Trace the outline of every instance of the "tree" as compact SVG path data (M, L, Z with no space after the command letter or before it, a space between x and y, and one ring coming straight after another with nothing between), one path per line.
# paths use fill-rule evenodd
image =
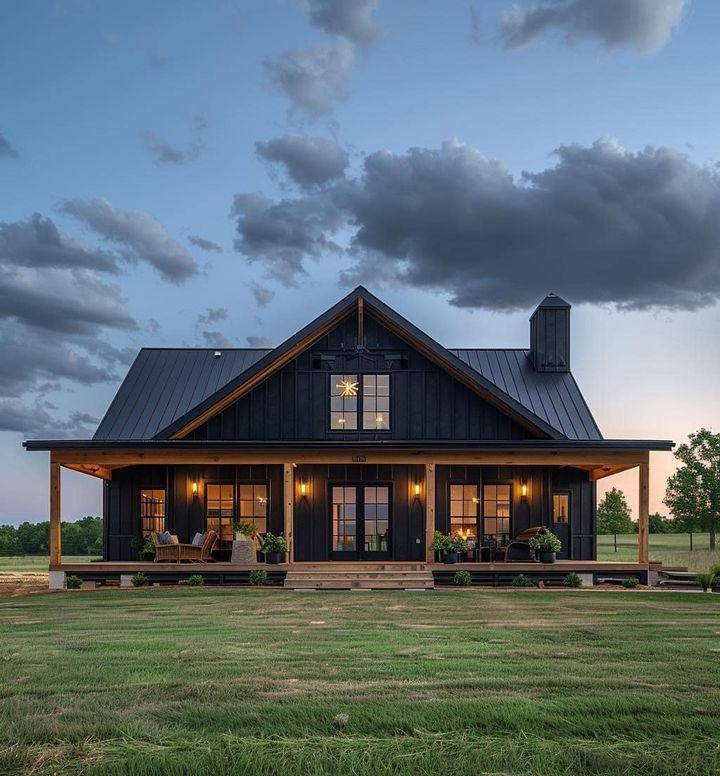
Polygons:
M671 532L670 520L663 517L663 516L656 512L649 515L649 533L653 534L662 533L667 533Z
M598 534L614 534L614 549L617 553L617 534L633 534L634 526L624 492L614 487L603 496L597 511Z
M710 550L716 550L716 535L720 527L720 434L716 434L702 427L699 431L690 434L688 443L679 445L674 455L680 463L679 468L668 480L664 503L672 512L676 520L681 522L687 531L700 530L708 531L710 536Z

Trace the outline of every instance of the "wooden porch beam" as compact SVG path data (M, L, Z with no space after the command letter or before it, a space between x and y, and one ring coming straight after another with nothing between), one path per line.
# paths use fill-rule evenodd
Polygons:
M435 467L435 463L426 463L425 468L426 517L425 538L425 550L426 562L431 563L434 561L434 553L431 546L435 529L435 500L436 496Z
M112 471L111 469L94 464L89 464L67 463L69 464L62 464L67 468L92 476L100 478L104 480L112 480Z
M50 564L60 564L62 559L61 546L61 468L60 464L54 461L51 456L50 467L50 502L49 506L50 528Z
M640 464L639 469L639 501L638 524L638 562L644 564L649 563L649 453L645 462Z
M292 463L283 463L284 473L284 535L289 544L288 553L288 558L291 563L294 559L293 523L294 503L294 468Z

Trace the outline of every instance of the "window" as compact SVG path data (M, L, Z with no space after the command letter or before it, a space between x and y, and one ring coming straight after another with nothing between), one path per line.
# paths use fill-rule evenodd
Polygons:
M376 430L390 430L390 398L389 394L390 374L381 374L379 375L363 375L363 429Z
M357 375L349 374L339 375L330 375L330 429L335 430L357 430L357 415L359 382Z
M266 533L268 529L267 522L267 506L268 502L267 493L267 486L264 484L241 484L239 487L239 498L238 502L239 510L239 519L242 521L254 522L257 527L258 533Z
M355 487L332 487L332 551L347 551L354 552L356 548L356 534L357 500Z
M497 546L502 546L510 540L510 484L505 484L483 485L483 536L485 541L494 541Z
M232 545L233 532L232 527L234 516L234 484L206 484L206 523L207 529L216 531L219 536L219 549L229 549Z
M567 524L569 517L569 508L570 494L567 492L553 492L553 522L559 524Z
M389 552L389 487L383 487L365 486L364 491L364 551L369 552Z
M165 489L141 489L140 494L140 505L141 527L142 533L146 536L153 532L161 532L165 531Z
M450 485L450 532L453 536L458 535L467 540L477 540L478 534L478 507L479 503L478 492L478 485L472 484L458 485Z

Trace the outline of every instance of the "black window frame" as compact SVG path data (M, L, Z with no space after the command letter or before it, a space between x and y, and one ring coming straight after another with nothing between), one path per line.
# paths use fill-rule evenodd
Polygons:
M266 497L265 515L266 525L266 532L270 529L271 488L268 480L236 480L230 481L224 480L216 481L209 481L204 483L204 518L205 530L208 530L208 488L216 486L231 486L233 490L233 500L232 515L228 517L219 516L211 519L219 519L218 528L218 549L229 550L227 543L223 548L222 541L222 519L230 520L230 524L240 520L248 519L239 515L240 490L241 486L250 486L254 487L261 486L265 487Z
M484 483L480 481L454 480L450 480L447 484L447 492L446 496L447 506L447 520L448 532L452 533L452 521L453 517L451 504L453 500L451 497L453 486L473 486L477 488L477 497L475 522L476 524L476 543L481 543L482 539L482 488Z
M327 387L327 411L328 431L332 434L347 434L388 435L392 433L393 413L392 406L393 380L391 371L383 371L373 370L368 372L336 371L329 373ZM364 428L364 380L365 376L388 376L388 406L389 428ZM358 383L358 392L356 396L355 419L355 428L332 428L332 399L333 379L346 377L355 375Z
M551 492L551 522L555 525L569 526L571 517L572 501L572 491L568 489L558 488L553 488ZM555 495L561 496L562 495L567 497L567 512L565 521L556 521L555 516Z
M481 527L482 531L481 535L483 544L487 541L485 531L485 486L507 486L509 489L509 496L508 500L509 506L508 527L508 542L512 540L513 536L514 508L514 484L512 480L500 480L496 481L483 481L481 488ZM497 543L495 546L499 547L506 546ZM488 517L492 519L493 515Z
M148 486L139 488L138 496L140 523L140 533L144 536L149 536L154 532L162 533L167 530L167 489L163 487ZM142 495L144 491L162 491L163 495L162 504L163 508L162 523L162 531L157 531L156 527L146 528L144 520L153 520L158 518L154 516L144 514L144 509L145 503Z

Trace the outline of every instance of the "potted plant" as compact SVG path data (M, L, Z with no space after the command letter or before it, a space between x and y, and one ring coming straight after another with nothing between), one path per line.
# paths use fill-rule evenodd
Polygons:
M704 592L712 592L712 588L714 580L714 575L711 571L706 573L698 573L696 576L696 581L702 588Z
M466 552L468 548L467 542L459 536L453 536L449 533L445 534L439 531L435 531L431 549L439 553L442 562L446 564L455 564L458 560L458 554L462 552Z
M556 553L562 549L562 544L559 538L548 529L544 529L541 533L536 536L529 539L529 546L536 554L540 562L545 563L554 563L556 559Z
M262 536L261 552L265 554L267 562L271 564L277 564L282 562L288 549L288 544L286 539L281 535L275 535L269 532Z
M234 539L237 541L248 540L252 541L257 534L257 526L254 522L248 521L235 521L233 523Z
M155 546L153 540L148 536L144 536L143 534L139 534L131 539L130 544L131 548L138 552L139 555L142 560L151 561L155 559Z

